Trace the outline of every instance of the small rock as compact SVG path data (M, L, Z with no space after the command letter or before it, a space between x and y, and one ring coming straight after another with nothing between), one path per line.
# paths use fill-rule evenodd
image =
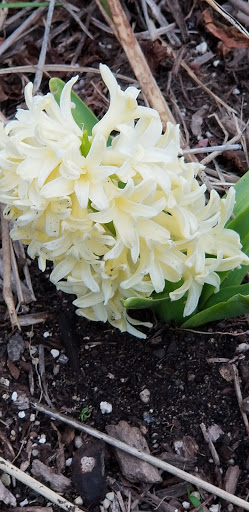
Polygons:
M146 388L140 392L139 396L142 402L146 404L150 401L150 391Z
M64 354L60 354L60 355L57 360L58 363L62 364L66 364L68 362L69 358Z
M21 502L19 504L20 507L26 507L24 506L28 505L29 502L27 498L26 498Z
M0 477L0 479L2 483L4 486L9 487L11 484L11 478L9 474L5 473L3 473Z
M41 444L45 444L46 442L46 436L45 434L41 434L38 439L38 442Z
M115 497L114 492L109 492L106 494L106 498L112 502L114 499L114 495Z
M18 413L18 417L22 419L25 418L26 414L25 411L19 411Z
M198 53L202 54L206 53L207 49L207 43L204 41L202 42L196 46L196 50Z
M185 501L182 503L182 507L186 510L189 509L191 504L190 503L190 502Z
M236 348L235 353L243 353L248 351L249 349L249 343L242 342L244 343L240 343Z
M75 448L79 449L82 446L83 442L82 438L79 436L75 436L74 442Z
M102 414L110 414L112 411L112 404L109 403L105 401L101 401L103 402L100 402L100 409Z
M51 353L52 356L55 360L59 355L60 354L59 350L55 349L51 349L50 353Z
M83 500L81 496L79 496L75 498L74 503L78 506L82 506L83 504Z
M12 362L14 362L19 361L21 356L24 351L25 347L24 341L21 335L17 333L16 332L9 340L7 346L8 359Z
M84 505L89 506L96 505L105 498L106 490L105 470L104 461L104 455L105 443L99 440L95 440L81 446L76 452L73 458L71 479L74 486L83 499Z

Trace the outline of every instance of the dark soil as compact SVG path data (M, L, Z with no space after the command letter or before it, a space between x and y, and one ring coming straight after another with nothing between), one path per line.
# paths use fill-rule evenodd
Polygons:
M141 312L142 316L147 315L155 324L145 341L121 333L107 324L91 323L75 315L72 298L57 291L49 281L49 270L41 275L34 262L31 267L31 276L37 302L24 306L22 313L45 313L46 322L23 328L21 334L26 348L17 361L12 362L7 351L13 333L5 313L5 304L1 298L0 311L1 336L0 341L0 454L29 472L33 461L37 458L60 474L70 477L71 469L65 462L76 452L78 435L85 442L86 436L42 413L32 416L35 412L30 401L38 400L78 420L84 407L86 416L82 418L86 424L102 431L110 424L117 424L121 419L139 428L147 440L151 453L158 457L163 453L184 456L196 474L220 487L226 486L224 478L229 468L238 466L240 473L233 492L244 499L248 498L249 441L236 396L233 376L231 372L232 362L238 368L243 399L249 394L249 352L238 353L237 348L243 342L248 349L249 330L247 317L205 327L202 332L183 331L157 323L151 312ZM246 124L249 112L247 71L248 65L248 50L238 46L225 53L216 37L208 32L202 13L207 4L190 0L179 3L189 31L189 38L183 43L181 32L177 32L183 51L183 57L206 86L237 111ZM208 138L210 144L222 144L225 130L231 139L236 133L231 114L191 79L180 66L177 70L162 44L162 39L153 43L143 40L142 46L155 77L173 113L193 147ZM97 68L100 62L105 62L114 71L127 76L127 82L121 82L124 88L133 75L125 54L113 35L102 30L90 17L105 23L95 4L84 2L85 18L94 39L86 38L77 60L78 65ZM129 511L129 498L133 504L133 510L152 510L167 511L168 499L159 504L147 494L157 492L180 481L168 473L163 473L163 482L151 488L138 481L133 484L124 479L111 448L107 446L105 455L108 490L121 491L124 509L120 498L116 510ZM47 57L49 63L70 64L83 36L73 18L61 34L57 29L65 18L65 11L58 7L52 27L53 32ZM32 34L27 34L0 57L1 68L37 63L43 32L43 22L38 22ZM8 119L14 114L17 105L23 101L23 84L34 76L28 72L0 75L1 110ZM107 109L106 91L98 75L89 73L84 78L84 91L77 85L76 91L100 117ZM47 501L22 484L11 482L8 488L16 498L18 506L31 507L33 512L47 505ZM224 154L217 161L222 172L238 177L246 171L246 152ZM137 32L146 30L140 2L127 2L126 9ZM221 431L215 445L220 464L214 460L200 427L202 423L208 428L214 426ZM199 54L195 47L204 41L208 44L206 49L213 52L213 58L201 65L195 62ZM217 498L206 506L221 505L212 512L239 510ZM193 128L193 116L203 105L207 106L198 130ZM189 499L186 490L172 504L173 509L183 511L182 503ZM99 404L104 401L112 405L112 413L102 414ZM72 502L79 494L73 486L64 494ZM175 21L165 2L162 10L170 23ZM140 394L145 388L151 395L147 404L142 401ZM45 74L41 89L47 91L49 78ZM66 80L72 76L62 71L54 74ZM13 400L13 391L23 398L20 404ZM7 24L1 35L7 37L10 31ZM10 510L7 505L0 501L0 510ZM177 451L176 441L182 441L183 447ZM56 349L60 352L54 358L51 349ZM103 510L99 504L94 504L96 511ZM201 500L208 498L208 493L202 493ZM81 2L73 1L73 5L82 7ZM58 510L53 504L51 510ZM218 119L210 114L218 114Z

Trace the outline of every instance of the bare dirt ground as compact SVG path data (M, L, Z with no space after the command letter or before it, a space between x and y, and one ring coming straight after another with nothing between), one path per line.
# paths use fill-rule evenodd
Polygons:
M29 269L36 301L32 299L24 269L24 256L17 256L20 279L26 286L25 302L20 309L21 333L11 327L3 297L0 303L0 455L74 504L77 510L144 511L174 512L180 511L240 512L243 508L232 504L165 471L141 470L139 461L125 469L111 446L105 445L78 429L35 409L33 405L35 401L68 415L85 425L114 435L110 426L119 424L124 432L129 426L138 428L129 434L137 446L139 436L146 441L151 454L247 501L249 493L249 428L246 414L249 376L249 334L248 317L206 326L202 332L182 331L157 323L151 312L146 313L154 325L145 341L123 334L106 324L92 323L75 316L71 297L58 292L49 281L49 269L42 275L34 261ZM164 1L139 1L122 2L124 10L160 89L188 144L193 148L239 141L243 145L240 151L227 151L207 162L206 184L224 193L228 183L234 183L248 168L247 154L249 109L248 94L249 39L204 1L189 0L176 2ZM57 76L66 81L76 73L80 76L74 89L100 118L108 107L107 92L98 72L98 63L106 63L118 77L121 85L138 84L122 46L96 3L75 1L55 6L51 26L40 92L47 93L49 77ZM12 119L17 106L23 105L23 86L35 76L46 24L47 8L42 6L41 10L21 8L0 11L0 97L2 118ZM50 512L61 509L51 499L43 497L39 491L2 472L0 479L0 509L5 511ZM81 482L80 457L94 458L99 469L96 474L85 473ZM222 5L246 26L249 14L238 9L232 1ZM196 502L188 496L191 491L200 491ZM141 102L147 102L145 95L141 93ZM101 503L107 491L109 500ZM104 457L105 475L101 473Z

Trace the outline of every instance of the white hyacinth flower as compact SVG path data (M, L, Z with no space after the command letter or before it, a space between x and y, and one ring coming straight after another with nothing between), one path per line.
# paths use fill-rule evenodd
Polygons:
M132 297L150 297L153 292L162 293L166 281L180 285L169 294L172 302L186 297L184 315L189 316L196 309L204 284L211 284L217 292L221 282L217 272L233 269L249 262L242 250L237 232L224 228L231 215L235 200L235 193L232 188L223 200L212 190L208 203L205 198L206 188L198 183L196 176L202 166L197 163L187 163L181 155L179 127L168 122L166 133L162 134L162 125L157 111L139 105L137 101L139 90L132 86L122 91L108 66L100 65L101 75L110 92L110 106L106 114L93 128L92 135L87 137L89 147L86 152L82 151L84 126L77 126L72 114L71 90L78 77L73 78L64 86L58 106L51 92L44 96L32 95L32 83L25 87L26 109L18 109L15 120L0 126L0 201L6 204L5 217L13 222L12 238L22 240L28 247L28 254L33 258L38 257L39 267L44 271L47 259L53 262L52 280L60 290L76 295L74 302L78 314L94 321L110 322L113 326L143 338L144 334L137 329L138 325L151 326L147 323L131 319L123 305L123 300ZM107 140L115 130L111 145L107 145Z

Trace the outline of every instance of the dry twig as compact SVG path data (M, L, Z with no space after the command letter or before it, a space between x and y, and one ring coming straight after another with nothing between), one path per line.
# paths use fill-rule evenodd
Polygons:
M44 65L45 64L47 49L49 38L51 24L54 10L55 0L50 0L48 10L43 40L37 66L37 69L34 81L34 93L35 91L36 93L40 86L42 78Z
M12 45L29 26L36 22L36 20L40 18L42 13L44 12L44 8L41 7L34 11L13 33L12 31L11 35L1 44L0 49L0 55L3 55L6 50Z
M15 308L14 300L12 292L11 283L11 252L10 247L9 224L8 222L3 216L4 205L1 205L1 217L2 239L3 267L4 267L3 282L3 297L7 306L12 327L13 328L17 327L20 330L20 326Z
M232 364L232 368L234 376L234 382L236 395L239 407L241 414L245 427L247 435L248 437L249 435L249 423L247 415L243 410L242 406L242 402L243 400L241 391L240 387L238 370L235 364Z
M178 477L179 478L205 490L229 502L241 507L245 510L249 511L249 502L248 502L217 487L212 484L182 470L147 453L140 451L133 447L119 440L93 428L83 424L78 421L55 410L34 402L32 404L35 409L47 415L72 426L73 427L82 431L111 445L153 465Z
M53 503L64 510L68 512L82 512L82 508L80 509L74 504L70 502L55 492L21 470L0 456L0 469L4 472L12 476L25 485L32 489L38 494L42 495L44 497L49 501Z

